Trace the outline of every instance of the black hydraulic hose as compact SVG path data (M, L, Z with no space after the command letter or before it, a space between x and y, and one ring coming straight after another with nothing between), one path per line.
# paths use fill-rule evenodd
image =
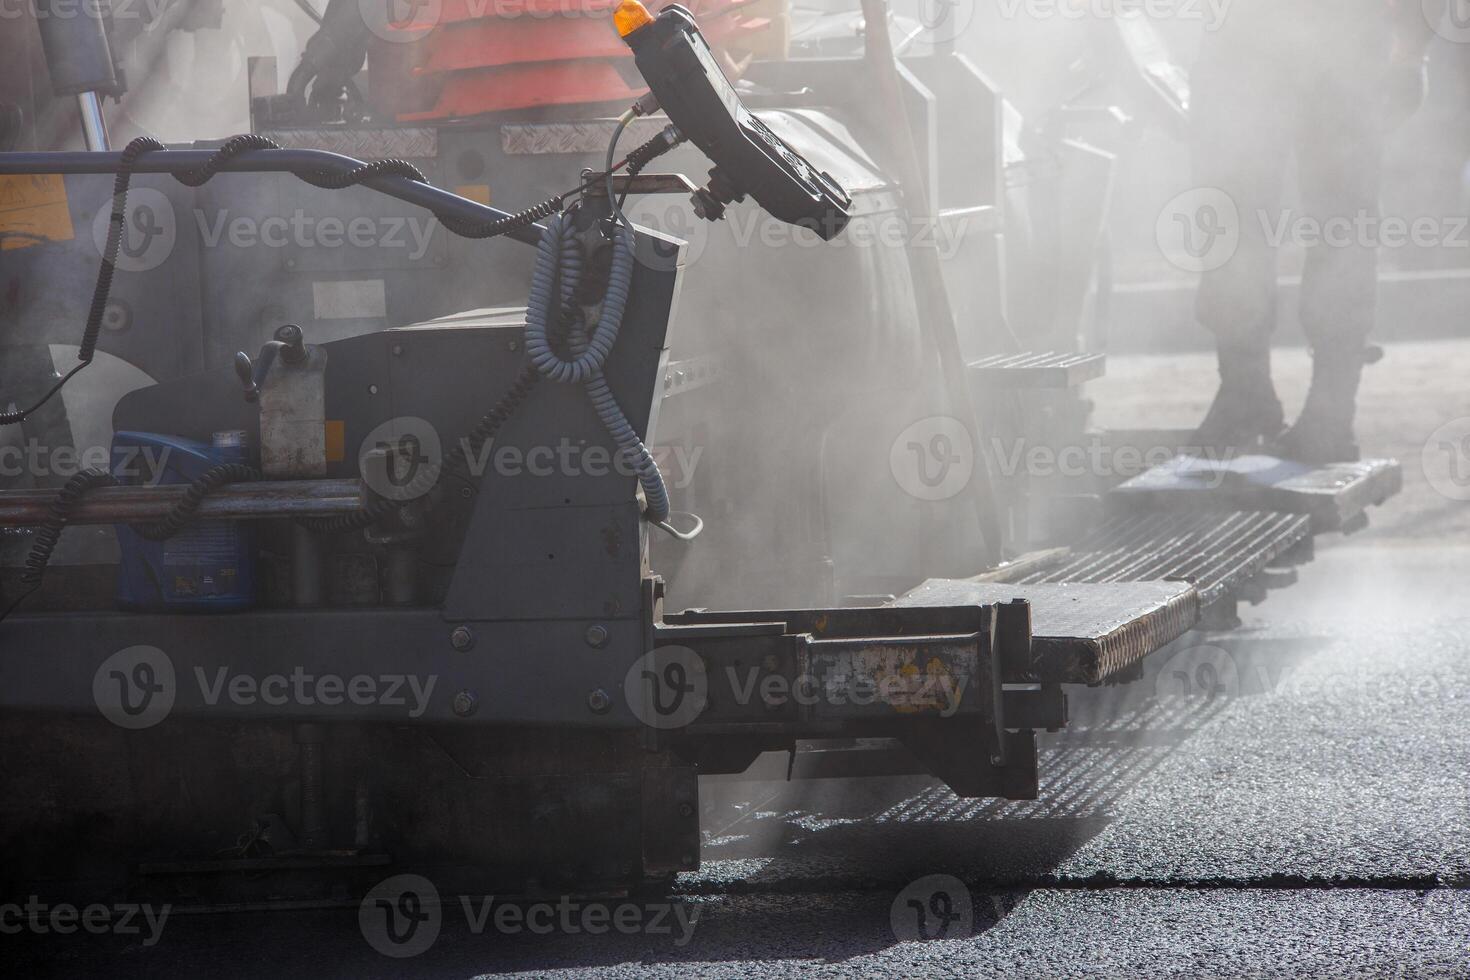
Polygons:
M141 137L130 142L117 159L108 235L75 367L58 380L37 402L22 410L0 414L0 425L21 423L51 399L77 374L93 361L111 290L125 221L127 195L131 180L145 154L171 152L155 139ZM365 163L333 154L308 155L308 160L320 159L325 166L286 168L303 180L321 188L341 189L361 184L381 183L385 178L400 178L429 187L426 177L407 160L383 160ZM0 614L0 621L38 586L68 517L85 491L113 480L109 475L91 471L73 478L58 494L51 516L31 550L23 583L28 589ZM204 497L217 486L259 478L255 471L239 464L225 464L211 469L192 485L176 509L159 522L136 528L146 538L159 541L179 533L194 517ZM220 173L236 169L237 158L258 151L286 153L273 141L255 133L233 137L193 167L173 167L167 171L185 186L199 187ZM527 231L541 217L559 210L563 195L511 216L485 207L495 217L489 220L455 219L451 214L435 212L451 232L479 238ZM529 366L515 385L480 422L470 439L476 453L531 391L539 377ZM355 514L308 523L325 531L367 527L400 504L379 499ZM463 463L463 451L458 448L448 461L457 468ZM441 469L435 468L432 477L436 483Z
M290 75L286 95L301 106L307 105L307 87L311 88L310 103L328 107L346 92L350 100L360 103L363 98L352 79L361 69L367 57L369 29L358 0L331 0L320 14L305 0L296 0L297 6L317 24L317 29L305 44L299 63Z
M108 235L78 356L79 363L56 382L40 399L25 409L0 414L0 425L19 424L42 407L93 360L114 277L126 213L126 200L132 176L141 169L138 164L148 153L169 152L159 141L142 136L129 143L119 156L116 168ZM355 185L380 183L384 178L399 178L429 187L426 176L407 160L389 159L366 163L326 153L322 162L336 164L315 169L306 166L290 170L303 181L325 189L344 189ZM485 238L528 231L540 219L559 210L566 195L560 195L514 215L486 209L496 216L488 220L463 218L431 209L450 232L466 237ZM232 137L193 168L173 168L169 171L182 185L199 187L220 173L236 169L231 165L241 156L257 151L285 152L273 140L255 133Z
M218 173L290 173L309 181L350 172L369 166L359 159L322 150L285 148L273 149L262 146L216 162ZM502 222L516 215L466 199L410 176L398 174L362 175L355 180L377 192L429 210L436 218L483 224ZM63 174L115 174L121 164L120 152L0 152L0 175ZM196 172L217 157L218 149L170 149L163 152L150 152L136 159L133 174L172 174ZM530 246L539 243L541 227L517 224L500 233Z
M559 364L527 362L514 383L464 440L476 456L525 400L544 375L573 371L565 380L582 380L604 425L635 468L644 489L650 520L663 525L669 514L668 496L661 474L601 376L601 366L617 333L632 277L632 241L625 217L618 237L598 331L588 336L576 309L581 257L573 238L568 234L557 267L570 272L556 303L557 317L575 356ZM138 163L150 153L197 155L198 151L171 151L147 136L133 140L118 157L108 238L77 365L32 406L19 412L0 414L0 425L20 422L40 408L93 359L111 287L126 213L126 195L134 172L168 172L184 185L198 188L218 174L243 169L237 159L264 151L291 158L291 164L280 168L315 186L333 190L364 184L386 191L385 178L406 180L442 195L411 162L391 159L365 163L343 156L312 151L287 151L265 136L245 134L231 138L192 167L174 165L160 171ZM466 217L441 211L395 187L397 197L427 206L452 233L472 238L530 234L540 219L559 213L567 196L585 189L585 185L512 215L476 205L494 217ZM259 478L257 471L236 463L212 468L193 484L179 505L160 522L135 528L146 538L159 541L178 533L193 519L204 497L217 486ZM339 517L301 520L302 525L325 534L364 528L387 516L407 501L376 498L357 512ZM405 495L411 501L435 488L445 469L461 471L467 462L464 443L449 454L441 465L423 469ZM671 126L632 152L624 162L633 174L683 139ZM10 167L0 155L0 172L97 172L68 162L13 170L13 154ZM54 539L40 556L36 585L56 544ZM81 496L70 484L56 498ZM609 176L616 137L609 146ZM314 168L299 162L304 158L323 165ZM472 204L452 195L445 195L455 203ZM26 155L54 160L54 154ZM549 300L540 309L549 316ZM62 513L69 515L74 499Z
M303 61L289 75L285 94L297 102L304 105L307 88L315 75L315 68Z
M427 183L427 179L419 169L408 161L399 159L383 159L360 165L344 172L322 171L300 171L295 174L305 182L324 189L343 189L383 176L398 176L420 183ZM230 138L199 168L174 174L175 179L189 187L199 187L218 174L233 159L251 150L280 150L280 146L269 138L256 134L244 134Z

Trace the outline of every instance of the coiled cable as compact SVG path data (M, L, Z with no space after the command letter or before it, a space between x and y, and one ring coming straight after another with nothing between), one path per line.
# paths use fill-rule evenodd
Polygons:
M531 225L562 210L567 195L558 195L507 217L486 222L476 222L444 215L436 216L446 229L462 237L480 239L500 236Z
M582 273L581 250L574 247L575 233L572 219L563 213L549 221L539 244L527 308L525 334L527 355L538 371L552 381L583 384L603 425L636 474L645 494L646 518L655 523L667 523L670 509L667 489L655 461L618 404L603 375L603 367L618 336L631 287L633 271L633 234L625 224L614 225L611 263L607 275L607 285L597 324L589 334L583 326L575 326L567 338L568 357L553 349L551 334L552 318L578 290Z
M75 475L57 492L47 518L38 531L26 560L20 581L25 590L0 613L0 623L41 586L47 567L72 516L86 494L97 488L115 486L118 481L107 471L89 469ZM190 483L181 500L159 522L133 526L133 530L148 541L163 541L176 535L193 522L203 501L209 494L226 485L257 480L261 474L246 464L226 463L211 467Z
M176 535L194 520L203 501L209 494L222 487L231 484L259 480L260 474L253 467L239 463L225 463L211 467L191 482L183 497L165 517L155 523L133 526L133 530L148 541L163 541Z
M627 421L599 370L616 338L631 281L631 236L625 226L621 231L628 236L624 280L618 292L615 325L580 340L581 348L575 345L582 320L577 304L582 286L582 250L574 234L557 237L555 268L559 342L571 344L576 357L567 362L551 351L552 340L548 328L545 355L539 364L533 355L511 387L443 463L422 468L396 498L376 497L355 513L328 518L302 518L298 523L318 533L340 533L367 528L412 500L419 499L435 489L445 470L463 473L467 460L466 447L477 458L486 442L491 441L549 370L555 373L557 381L582 380L587 386L595 409L623 452L630 454L650 503L661 503L663 516L655 522L680 538L688 538L667 524L668 497L654 461ZM483 238L506 233L560 213L565 199L591 185L586 181L577 188L496 222L477 223L439 216L446 228L464 237ZM670 125L614 166L611 162L616 136L609 149L609 172L626 167L633 176L652 160L682 142L684 137ZM531 288L535 293L539 270Z
M24 590L0 612L0 622L7 618L22 602L39 589L52 556L72 515L87 493L97 488L116 485L116 479L107 471L87 469L71 477L54 498L48 516L37 532L25 562L20 582Z
M64 387L69 380L91 363L94 356L111 290L123 231L128 193L134 164L143 153L164 148L161 143L145 136L134 140L122 151L120 164L115 175L108 232L78 355L78 364L65 374L35 403L24 409L0 414L0 426L21 423L47 403Z
M669 511L667 491L656 464L626 418L600 371L617 337L632 279L632 235L611 189L612 160L618 138L633 116L621 118L608 150L607 177L610 203L621 224L616 225L613 260L597 328L588 335L575 308L581 279L581 251L564 215L557 217L538 249L538 270L532 284L533 304L540 316L540 359L533 356L511 387L465 439L476 456L544 377L584 384L599 418L633 467L643 487L649 519L678 535L666 522ZM142 154L166 149L158 140L139 136L124 148L115 176L108 234L76 365L29 408L0 414L0 425L21 423L43 406L93 360L113 282L126 214L126 201L134 166ZM161 521L136 528L148 540L163 540L176 534L192 520L206 495L221 485L259 478L255 471L238 463L212 468L192 484L183 501ZM562 212L566 198L587 188L587 183L502 219L475 222L435 213L448 230L463 237L482 239L506 234ZM397 176L427 184L422 171L404 159L372 161L345 173L296 173L301 180L323 189L344 189L381 176ZM173 175L183 185L198 188L222 171L229 160L250 150L280 149L279 143L258 134L243 134L228 139L202 167ZM339 517L301 520L302 525L325 533L361 529L385 517L406 501L377 497L359 511ZM36 587L69 515L81 494L95 486L78 475L59 493L52 511L63 515L54 535L38 537L31 559L38 559ZM463 443L447 456L443 464L422 469L402 496L412 500L435 488L445 468L461 471L467 461ZM622 160L633 176L654 158L681 142L683 137L671 125ZM572 356L567 359L550 348L550 283L556 282L558 322ZM548 288L538 303L535 299L538 281ZM531 313L528 309L528 353L532 338ZM551 257L545 258L547 242L555 238ZM1 621L29 592L0 614ZM94 481L112 477L89 470ZM50 539L49 549L37 550Z
M0 426L23 422L53 398L70 379L92 362L113 282L126 214L126 200L135 163L142 154L167 149L158 140L139 136L124 148L115 176L108 234L78 357L79 363L62 377L32 406L12 412L0 413ZM484 223L433 212L447 230L462 237L482 239L504 235L530 225L562 209L566 199L580 187L509 216ZM345 189L380 177L394 176L428 184L426 176L408 160L386 159L364 164L342 174L322 171L296 173L297 178L322 189ZM247 151L282 149L275 141L258 134L243 134L228 139L204 164L193 170L174 174L175 180L187 186L198 188L218 174L229 160Z
M412 163L401 159L380 159L362 165L344 173L333 173L328 171L302 172L294 175L305 182L323 189L344 189L382 176L399 176L422 183L428 182L424 174ZM247 151L281 149L279 144L267 137L257 134L242 134L230 138L199 168L173 175L178 182L191 187L200 187L222 171L229 160Z

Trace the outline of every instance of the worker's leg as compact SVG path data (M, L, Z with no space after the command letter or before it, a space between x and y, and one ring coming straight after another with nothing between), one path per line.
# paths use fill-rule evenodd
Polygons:
M1196 301L1196 319L1214 334L1219 354L1220 388L1194 439L1198 446L1224 449L1250 446L1279 434L1284 420L1270 377L1270 339L1276 320L1276 258L1259 217L1279 206L1284 172L1291 150L1289 77L1239 42L1206 37L1191 82L1191 149L1193 181L1197 188L1221 190L1232 202L1240 238L1236 250L1219 268L1203 272Z
M1312 382L1302 413L1278 445L1283 454L1306 461L1321 462L1357 459L1358 453L1353 431L1356 397L1377 304L1377 248L1381 216L1378 201L1385 126L1377 110L1384 96L1371 68L1357 58L1350 64L1323 74L1313 89L1299 128L1297 147L1303 210L1322 237L1307 248L1301 289L1300 318L1313 354Z

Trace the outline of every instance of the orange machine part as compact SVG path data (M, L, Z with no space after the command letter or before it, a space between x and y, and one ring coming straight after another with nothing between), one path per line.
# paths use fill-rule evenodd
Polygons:
M371 51L372 99L377 109L404 122L423 122L544 106L631 101L646 91L631 64L631 53L616 31L611 18L619 0L445 0L434 29L412 43L378 42ZM715 46L768 30L769 18L741 16L750 0L704 0L686 4L696 13L708 38Z
M576 61L545 62L497 67L457 74L442 86L431 108L425 111L401 113L399 119L405 122L419 122L550 105L593 104L614 101L631 101L647 90L630 88L610 61L583 59Z

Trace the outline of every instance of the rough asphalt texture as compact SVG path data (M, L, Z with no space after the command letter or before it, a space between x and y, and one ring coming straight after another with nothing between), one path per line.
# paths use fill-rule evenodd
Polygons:
M414 959L388 960L363 942L355 910L176 917L154 947L115 938L1 937L26 974L474 977L491 975L764 977L797 973L829 977L982 976L1041 978L1091 976L1470 977L1470 606L1470 506L1439 493L1426 477L1426 441L1439 425L1470 413L1463 378L1470 342L1398 344L1366 380L1360 434L1366 451L1404 462L1406 492L1373 515L1373 528L1349 539L1324 539L1298 585L1243 611L1246 627L1230 634L1199 634L1156 657L1145 680L1125 688L1073 694L1074 727L1046 740L1041 800L1025 803L967 802L922 779L877 786L758 788L754 803L721 802L708 819L702 871L679 880L681 913L699 915L687 937L668 915L669 932L512 934L476 930L457 907L446 908L437 942ZM1208 357L1119 359L1094 387L1102 426L1187 426L1213 390ZM1305 387L1306 356L1290 351L1278 360L1290 409ZM1217 680L1211 697L1182 687L1203 662ZM930 940L914 938L921 908Z

